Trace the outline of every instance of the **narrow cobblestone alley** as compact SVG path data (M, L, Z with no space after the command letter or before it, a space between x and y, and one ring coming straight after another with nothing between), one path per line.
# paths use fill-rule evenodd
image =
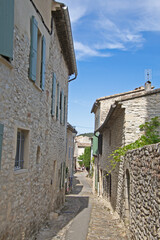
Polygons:
M61 210L57 212L58 214L57 218L47 223L45 228L41 229L40 233L32 239L37 240L98 240L102 239L111 240L126 240L128 239L125 232L124 226L120 222L118 218L110 209L106 202L96 196L92 194L91 184L91 180L86 177L86 173L82 172L75 173L74 184L74 189L71 194L66 196L66 201L64 206Z

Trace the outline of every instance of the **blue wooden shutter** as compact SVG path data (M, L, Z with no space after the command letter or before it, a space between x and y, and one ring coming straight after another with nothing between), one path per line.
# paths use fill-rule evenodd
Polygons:
M63 124L63 116L64 102L64 93L62 89L61 93L60 98L61 107L60 105L60 123Z
M56 113L56 118L58 121L59 117L59 97L60 93L59 88L59 82L57 85L57 100Z
M56 77L55 73L53 73L52 84L52 98L51 109L51 113L53 117L55 114L55 99L56 95L55 97L56 93Z
M7 57L12 60L13 58L13 39L14 21L14 0L0 0L0 38L0 55Z
M30 60L29 75L30 79L34 81L35 83L36 79L36 75L37 61L37 43L38 27L38 23L35 18L36 17L32 16L31 21L31 38L30 55Z
M66 96L64 96L64 112L63 123L65 126L66 118Z
M44 92L45 86L45 72L46 58L46 41L44 35L42 38L42 56L41 71L41 87Z
M2 124L0 124L0 170L1 168L1 162L2 148L3 134L4 126L3 124Z

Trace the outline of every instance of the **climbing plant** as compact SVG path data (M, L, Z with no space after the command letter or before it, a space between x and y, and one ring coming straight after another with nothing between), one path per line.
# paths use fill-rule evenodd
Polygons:
M139 139L132 143L119 148L112 152L109 157L110 159L111 170L107 172L109 172L109 173L113 171L118 163L121 161L121 157L125 155L129 149L130 150L136 149L142 147L146 145L153 144L160 142L160 137L158 129L159 125L160 127L160 122L159 117L156 116L149 121L145 122L145 123L140 125L139 127L140 131L144 131L144 133Z

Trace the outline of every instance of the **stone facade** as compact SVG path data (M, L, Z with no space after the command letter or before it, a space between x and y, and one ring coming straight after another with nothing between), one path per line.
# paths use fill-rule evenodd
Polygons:
M60 89L63 90L67 104L68 95L68 68L64 59L56 32L55 26L51 36L45 27L31 1L24 1L15 0L15 11L14 18L15 22L14 29L14 37L13 60L10 64L5 58L0 57L0 123L4 125L4 129L2 151L1 161L0 180L0 240L27 239L35 232L36 232L48 217L50 212L61 206L64 201L65 192L63 180L64 164L66 156L66 121L60 124L60 108L58 113L58 117L51 115L52 85L53 72L56 74ZM45 88L43 92L38 83L30 80L28 76L29 69L30 45L30 19L33 14L37 20L40 32L46 37L46 59ZM22 169L15 169L15 160L17 144L17 133L20 129L25 135L24 146L24 164ZM67 105L66 103L64 114L64 119L67 119Z
M66 177L67 177L66 180L66 191L69 192L72 188L72 182L73 174L75 173L76 167L76 161L74 157L74 140L77 133L77 132L73 126L71 126L68 122L67 127L67 145L66 162L66 170L67 168Z
M120 101L124 96L128 96L128 97L138 93L139 94L143 94L144 90L145 91L144 87L140 87L136 89L135 90L123 93L111 95L109 96L103 97L96 99L95 103L93 105L91 112L95 114L95 130L99 128L104 121L110 109L110 106L116 102L114 101Z
M125 161L120 162L110 174L107 173L112 169L109 156L117 148L133 142L139 138L142 133L139 131L139 125L144 123L155 116L160 116L160 89L151 89L148 91L141 91L141 92L123 96L111 105L106 117L100 127L96 129L102 136L102 153L99 153L95 159L95 175L98 168L97 176L94 176L94 179L98 178L99 184L98 194L109 200L114 210L116 210L122 218L130 227L132 238L130 239L158 239L159 230L157 223L159 220L158 199L159 179L158 171L159 167L158 153L155 146L153 147L148 147L135 151L130 155L127 154ZM150 198L153 199L152 205L146 203ZM153 165L155 171L156 177L151 180L153 176ZM154 234L148 234L153 227L154 231ZM156 186L156 190L151 190L152 186ZM150 229L148 218L150 219L151 227ZM152 206L154 210L149 212ZM132 184L128 185L132 180ZM157 156L154 161L154 156Z
M155 145L150 145L136 150L128 151L124 159L123 169L124 173L122 184L120 187L122 191L117 200L117 205L119 205L119 213L124 221L129 224L129 228L131 233L131 239L140 240L142 239L147 240L160 240L160 227L159 223L160 219L160 181L160 174L159 170L160 164L160 143Z

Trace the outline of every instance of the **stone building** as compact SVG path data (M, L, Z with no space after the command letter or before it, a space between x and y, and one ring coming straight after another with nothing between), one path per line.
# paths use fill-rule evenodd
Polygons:
M137 157L133 157L129 157L124 161L120 162L110 174L107 173L111 170L111 167L109 155L115 150L120 147L133 142L139 138L142 133L139 131L139 125L144 123L155 116L160 116L160 89L155 89L151 88L150 82L147 82L145 88L138 89L118 96L117 95L106 98L106 103L102 105L106 107L106 115L103 119L100 126L96 125L95 133L97 133L97 137L95 136L96 140L93 148L95 157L94 190L97 190L99 195L107 198L111 203L114 210L116 210L126 223L129 224L132 234L133 239L159 239L152 236L150 238L146 238L148 232L150 228L148 222L143 229L144 234L139 234L142 228L137 226L139 225L142 219L141 217L135 219L138 214L142 216L144 212L146 212L149 206L147 202L145 206L139 202L144 198L148 199L147 193L151 187L151 186L154 181L154 186L158 186L159 179L157 174L158 168L158 159L155 160L155 181L145 174L147 170L150 175L153 170L153 165L149 169L147 164L148 158L151 159L155 153L150 152L151 156L147 157L141 155L146 151L138 149L139 157L136 151ZM158 193L156 187L152 192L153 203L155 202L150 218L153 227L154 218L156 222L159 218L159 213L155 212L158 210L157 193ZM96 116L97 109L103 115L105 108L101 111L100 104L92 109ZM154 235L158 236L158 228L155 227ZM136 189L142 189L140 192L135 195ZM141 159L141 163L138 163L136 159ZM107 106L107 98L109 101L109 106ZM141 173L138 177L136 171ZM149 185L146 184L145 179L146 178ZM146 220L148 212L144 216ZM145 168L143 173L142 165ZM134 223L134 227L130 224ZM136 209L135 204L136 204L138 209ZM97 121L95 116L95 123Z
M127 97L132 96L135 94L143 94L145 91L144 87L139 87L132 91L127 92L103 97L96 99L95 103L93 105L91 112L95 114L95 131L104 123L105 119L109 112L110 108L115 102L116 101L120 101L123 97ZM101 135L99 137L99 133L94 132L96 133L95 134L93 138L93 149L94 163L95 161L94 168L94 173L93 178L94 182L93 187L93 192L97 191L99 195L100 193L100 187L99 174L101 173L99 170L99 158L100 156L98 150L98 142L101 145L100 141L102 140ZM99 146L99 151L101 151L101 146Z
M77 132L73 126L71 124L67 123L67 145L66 162L66 190L67 192L71 190L72 188L72 181L73 175L76 169L76 161L74 157L74 140L76 136Z
M78 157L83 154L84 154L84 151L86 147L91 147L91 137L81 134L83 135L79 135L75 137L75 147L74 156L76 160L76 167L78 168L79 166L78 161Z
M69 16L67 7L63 4L50 0L16 0L12 1L8 0L2 0L0 5L0 27L1 31L0 40L0 224L0 240L27 239L35 232L36 232L48 217L50 212L59 207L64 201L65 192L64 187L64 179L66 151L67 114L68 96L68 82L77 76L76 64Z

